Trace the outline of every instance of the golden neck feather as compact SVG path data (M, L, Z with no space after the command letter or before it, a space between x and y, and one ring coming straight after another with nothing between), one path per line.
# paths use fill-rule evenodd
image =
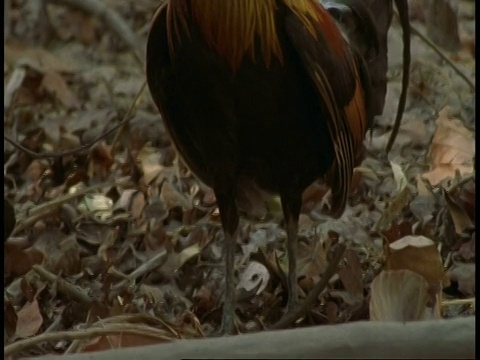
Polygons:
M266 66L270 65L273 55L282 62L283 58L275 23L276 1L281 1L297 15L311 33L316 37L316 33L313 23L318 22L322 25L328 16L325 9L318 4L317 0L170 0L168 6L168 29L170 45L173 51L173 34L179 39L179 25L188 33L188 17L192 17L200 28L206 42L228 61L233 71L238 69L246 53L255 61L255 38L259 39L262 53Z

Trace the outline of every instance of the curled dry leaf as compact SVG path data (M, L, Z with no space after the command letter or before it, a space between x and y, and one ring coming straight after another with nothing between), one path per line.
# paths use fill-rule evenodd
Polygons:
M113 201L109 198L101 194L86 194L83 198L77 207L79 211L85 215L92 215L100 219L104 220L111 217L113 213Z
M392 167L393 174L397 189L398 192L400 192L408 185L408 181L406 176L401 166L398 164L392 161L390 161L391 169Z
M243 289L250 293L254 293L258 295L264 290L268 283L270 275L267 269L264 265L260 263L252 260L244 271L240 276L240 279L237 285L237 289Z
M467 176L473 174L474 170L475 144L474 136L470 130L466 128L460 120L450 116L450 109L447 107L440 111L437 121L437 128L432 141L429 152L430 156L430 171L421 176L428 180L432 185L436 185L448 178L454 178L457 171L463 176Z
M423 277L407 269L402 270L394 270L382 271L373 281L371 285L370 314L371 321L410 321L419 320L428 318L427 305L428 297L428 284Z
M141 170L143 174L143 180L146 185L150 184L160 173L164 168L161 163L162 156L158 149L152 148L154 147L144 146L139 152L137 157L137 161Z
M435 244L431 239L423 236L416 236L408 235L392 243L387 247L386 266L386 270L395 270L408 269L422 276L433 289L438 289L439 284L447 285L448 283L444 273L442 260Z

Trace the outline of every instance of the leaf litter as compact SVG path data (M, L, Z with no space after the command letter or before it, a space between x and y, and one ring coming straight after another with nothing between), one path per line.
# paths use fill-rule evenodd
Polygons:
M178 338L204 337L219 327L223 300L223 234L213 192L202 184L179 161L149 94L144 90L135 105L135 111L127 126L109 135L91 147L52 159L37 157L5 143L5 270L4 274L6 349L24 338L38 338L42 346L22 348L15 354L26 356L93 351L166 342ZM413 64L407 109L397 140L386 162L384 154L396 109L400 82L400 30L395 24L389 33L389 81L384 113L378 118L371 136L366 138L367 157L355 172L349 205L341 218L335 221L322 214L328 189L314 183L305 193L299 228L299 283L304 297L321 278L339 241L348 245L340 266L310 310L295 326L366 320L419 320L428 318L461 316L474 313L475 279L475 183L474 94L449 66L416 37L412 38ZM5 43L4 76L5 133L33 153L56 152L78 148L119 123L128 112L145 76L132 55L110 31L99 31L99 23L91 16L58 5L48 7L53 32L48 41L15 18L12 38ZM279 320L287 302L285 236L278 199L273 199L260 212L257 221L242 220L236 255L237 277L237 325L240 332L258 332ZM463 0L456 8L432 9L419 0L414 8L414 26L437 37L432 39L466 75L474 78L474 15L468 8L473 3ZM147 0L111 5L128 19L145 42L145 28L158 1ZM444 31L445 25L427 21L439 10L448 18L448 26L455 26L459 33ZM14 13L32 17L31 9L12 2ZM58 341L42 342L43 333L58 332ZM68 22L83 31L66 30Z

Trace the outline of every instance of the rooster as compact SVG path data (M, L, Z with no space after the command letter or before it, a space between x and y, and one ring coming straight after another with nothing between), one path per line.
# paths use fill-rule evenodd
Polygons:
M146 62L147 80L152 97L160 112L172 141L184 162L197 177L214 190L225 238L225 292L221 332L230 333L233 329L235 284L234 256L240 213L252 210L242 208L256 192L280 195L287 235L288 271L287 281L288 293L287 314L295 309L298 303L296 260L298 220L301 208L303 191L314 181L323 180L331 189L331 216L339 217L344 211L354 168L362 158L364 137L373 120L370 82L367 69L361 56L348 42L332 16L318 0L168 0L155 14L148 37ZM375 25L368 15L364 21L375 45Z

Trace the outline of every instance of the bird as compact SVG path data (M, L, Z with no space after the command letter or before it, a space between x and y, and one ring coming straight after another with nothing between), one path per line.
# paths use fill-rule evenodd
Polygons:
M235 286L234 260L235 248L241 214L253 210L241 204L252 204L251 198L258 193L280 196L287 237L288 270L287 283L288 296L286 314L293 312L299 301L296 266L298 220L301 209L303 191L315 181L321 181L330 187L330 216L338 219L344 211L354 168L362 159L364 138L373 121L370 79L367 68L360 54L350 43L333 17L318 0L168 0L156 10L149 30L146 52L146 73L148 88L166 126L167 131L181 159L198 179L214 190L224 235L225 286L223 312L220 333L232 334L234 322ZM374 25L370 17L365 26L372 26L370 33L374 35Z

